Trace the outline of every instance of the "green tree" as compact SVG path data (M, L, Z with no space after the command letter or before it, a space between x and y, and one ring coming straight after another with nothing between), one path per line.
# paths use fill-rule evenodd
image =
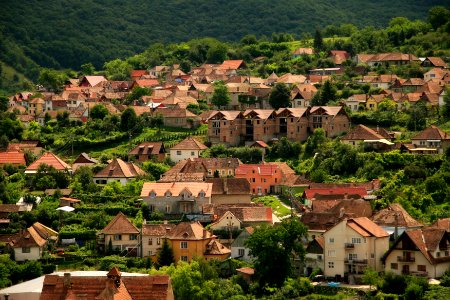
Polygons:
M40 71L40 74L38 80L39 84L40 84L50 91L53 91L57 93L61 91L63 88L64 83L65 83L68 78L66 74L50 69L45 68Z
M324 47L324 43L321 32L319 29L317 29L315 30L313 46L314 50L315 53L319 53L322 51L324 51L325 45Z
M95 72L95 68L93 64L89 62L90 63L83 64L80 66L82 74L86 76L91 75L93 75Z
M450 21L450 10L445 7L441 6L435 6L429 10L428 20L433 28L435 30L444 25Z
M290 91L287 85L283 83L277 83L272 89L269 98L269 102L272 107L277 110L280 108L290 107L291 105L291 98Z
M7 110L9 106L9 100L8 98L4 96L0 96L0 112L3 112Z
M138 121L137 116L133 108L129 107L128 108L124 110L121 116L121 120L120 127L122 131L129 131L134 130L136 126Z
M321 104L319 105L326 105L328 102L337 100L336 99L336 87L328 80L326 80L322 88L321 89L321 94L320 92L321 98Z
M250 249L250 253L255 259L255 273L262 287L266 285L280 287L292 271L292 265L291 260L295 257L299 257L303 260L304 250L301 240L306 234L306 228L295 218L290 218L282 221L279 226L262 226L256 229L254 233L250 236L246 242L246 246Z
M149 88L136 86L127 96L126 99L126 104L131 104L134 100L138 100L142 98L144 96L148 96L152 94L152 90Z
M219 109L224 106L228 105L231 101L231 99L227 87L223 81L217 81L213 83L214 89L214 91L211 98L211 103L217 107Z
M165 240L164 238L162 246L157 255L157 260L158 266L162 267L163 266L168 266L174 263L174 258L173 251L168 242L166 238Z
M90 116L93 120L97 119L102 120L109 114L108 110L105 106L101 104L98 104L94 106L90 112Z
M366 268L364 272L364 274L362 278L362 282L369 285L369 289L372 290L372 286L376 286L380 283L381 279L377 271L372 268Z
M208 49L207 54L207 62L215 64L220 63L227 59L227 53L228 49L226 45L220 42L217 42Z
M446 119L450 119L450 87L447 87L445 90L445 94L443 99L444 103L442 110L442 116Z
M104 68L106 72L106 74L109 80L129 80L132 68L132 66L127 62L120 59L115 59L104 64Z

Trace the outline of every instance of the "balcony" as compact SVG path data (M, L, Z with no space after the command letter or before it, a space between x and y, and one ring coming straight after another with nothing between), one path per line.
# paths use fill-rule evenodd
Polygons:
M345 243L345 249L354 249L355 248L355 244L351 243Z
M345 264L355 264L366 265L368 264L368 260L366 259L350 259L346 258L344 261Z
M402 262L406 263L415 262L415 257L408 257L398 256L397 259L398 262Z

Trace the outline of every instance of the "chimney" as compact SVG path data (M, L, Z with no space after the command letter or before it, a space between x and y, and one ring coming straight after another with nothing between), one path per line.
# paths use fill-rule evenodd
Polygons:
M64 288L70 288L71 286L71 274L69 273L64 273L64 275L63 284Z
M207 234L207 230L205 229L203 229L203 238L206 238Z
M339 218L342 218L343 217L345 213L345 209L343 208L340 209Z

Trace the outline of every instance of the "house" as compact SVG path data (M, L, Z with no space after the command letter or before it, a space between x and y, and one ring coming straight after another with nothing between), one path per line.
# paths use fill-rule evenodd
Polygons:
M231 252L228 248L222 245L211 232L207 230L198 222L181 222L172 230L169 237L168 237L170 245L173 251L174 257L176 262L181 261L189 262L196 256L203 257L207 260L225 260L230 256Z
M52 229L40 223L36 222L19 235L16 239L12 240L9 245L14 253L14 259L17 261L36 260L41 259L44 253L47 249L48 243L55 243L58 238L58 233Z
M365 107L366 105L367 97L369 97L365 94L356 94L351 96L345 100L345 104L352 112L356 112L362 109L362 107Z
M177 162L184 159L193 158L198 158L203 150L209 148L203 144L193 137L190 136L185 139L171 148L170 149L170 157L172 161Z
M83 152L76 158L72 165L73 172L74 171L76 171L79 167L84 166L88 166L90 167L95 165L99 163L98 162L96 159L92 158L87 154Z
M176 224L170 224L166 222L163 224L148 224L144 221L141 231L141 245L142 249L141 252L143 257L150 257L155 260L157 255L162 246L163 240L169 236L171 231L175 228Z
M154 275L131 273L122 273L114 266L109 272L103 271L80 271L60 273L56 273L45 275L41 289L40 300L69 299L83 299L87 300L102 299L150 299L173 300L174 296L169 275Z
M43 149L43 145L40 141L32 140L22 140L21 142L17 143L9 143L8 146L7 151L11 151L12 152L17 151L22 152L26 152L28 151L35 155L40 155Z
M335 65L342 65L342 63L351 58L351 54L344 50L332 50L330 51L329 52L328 57L332 59Z
M159 182L145 182L142 188L141 195L142 199L149 205L151 211L158 211L168 214L199 213L202 213L202 205L211 203L212 183L200 182L171 182L167 183Z
M100 252L108 253L112 251L114 252L125 253L129 256L140 256L140 230L120 211L113 220L111 220L107 226L97 234L97 246Z
M58 171L72 173L72 169L70 166L57 156L51 152L46 152L35 161L31 164L25 169L25 174L33 174L37 173L38 170L41 165L46 165L54 168Z
M415 153L419 152L423 152L427 153L434 152L442 154L446 148L450 146L450 135L445 132L435 125L431 125L431 126L425 129L419 133L411 139L413 147L410 151Z
M306 251L305 258L305 274L309 276L313 271L319 269L323 272L324 270L324 255L325 241L323 236L317 236L313 240L309 242L305 250Z
M225 60L218 68L222 70L235 71L239 70L246 67L246 65L244 61L242 60Z
M308 136L309 116L310 111L309 108L301 107L295 108L284 108L277 110L277 120L276 124L278 128L278 137L285 137L292 141L306 141Z
M366 189L362 187L320 187L316 188L311 186L309 189L305 189L303 193L302 197L305 201L305 205L311 206L314 201L318 199L336 200L347 199L361 199L368 194Z
M391 203L385 208L375 213L370 219L376 224L381 227L386 231L393 236L394 240L406 230L413 229L420 229L423 225L412 217L400 204L396 203Z
M94 183L99 184L106 184L115 181L119 181L123 185L125 185L132 180L139 176L143 176L146 174L140 167L133 163L129 162L125 162L119 158L115 158L103 169L93 176Z
M366 147L376 150L390 150L394 144L391 140L393 139L386 130L378 127L375 129L370 128L364 125L358 125L353 128L345 135L341 139L342 143L349 144L355 146L362 144Z
M143 142L138 145L127 154L132 157L139 162L143 162L149 160L155 160L160 162L164 161L166 151L163 142Z
M2 220L8 219L10 213L20 213L24 211L26 211L26 209L25 207L21 205L11 204L2 204L4 203L0 204L0 219L4 219Z
M421 66L426 67L443 68L447 68L448 66L442 58L438 57L427 57L422 61Z
M62 197L58 200L60 200L60 205L58 206L62 207L64 206L75 207L81 204L81 200L73 198L67 197Z
M443 79L444 75L447 74L448 71L446 71L440 68L434 68L423 74L424 76L424 81L427 82L432 81L430 80L436 79L440 80Z
M228 211L219 218L219 219L214 222L210 224L210 228L213 232L218 230L231 232L233 231L240 230L242 223L232 212Z
M84 76L80 81L79 86L82 87L96 87L100 86L104 83L108 81L107 80L104 76Z
M389 248L389 234L384 230L366 217L345 219L324 233L324 254L324 265L325 263L324 275L328 277L331 276L341 277L359 274L363 274L366 268L370 267L379 272L383 270L381 259L384 254Z
M295 58L300 57L302 55L312 55L314 54L314 50L311 48L298 48L292 53L292 57Z
M388 67L392 65L401 65L408 64L414 62L421 62L416 56L412 54L396 53L379 53L375 54L358 54L356 57L356 64L366 64L371 67L385 66Z
M317 92L317 88L313 85L307 84L303 84L305 85L298 85L294 87L291 91L291 106L294 108L305 108L310 106L310 102L314 96Z
M133 81L138 79L142 79L140 78L145 75L149 75L147 70L132 70L130 76Z
M309 127L311 131L313 131L318 128L323 128L327 137L334 137L348 131L350 126L350 119L342 106L315 106L310 109L309 120Z
M8 164L11 165L18 167L19 166L26 166L25 153L13 151L8 151L6 152L0 152L0 167L1 167Z
M37 116L43 112L44 110L45 112L45 101L41 98L35 98L29 101L28 110L28 114L29 114L33 116Z
M385 271L389 271L396 274L421 276L429 278L440 278L450 266L450 253L449 249L450 243L450 234L446 229L434 228L427 228L408 230L404 231L391 247L384 257Z
M273 224L275 219L273 216L271 207L266 207L262 205L258 204L250 203L240 203L238 204L207 204L203 206L203 214L207 215L210 214L216 220L220 219L224 215L228 212L230 212L241 222L241 226L255 226L263 224Z
M252 258L250 255L250 250L245 244L246 240L252 235L254 231L254 227L245 227L243 231L235 238L231 245L231 258L238 258L248 262L252 260Z
M216 204L222 204L245 203L251 203L251 189L250 184L248 180L244 178L209 178L205 181L212 184L211 203Z
M247 179L250 183L250 187L252 195L265 195L269 193L273 193L276 191L276 187L282 185L286 175L293 172L287 165L283 165L274 163L266 163L262 164L243 164L238 167L235 172L235 178L243 178Z

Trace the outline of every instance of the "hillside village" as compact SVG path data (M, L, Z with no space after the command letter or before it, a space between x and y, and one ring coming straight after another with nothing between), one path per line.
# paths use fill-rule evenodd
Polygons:
M450 215L448 209L450 185L450 70L447 57L418 57L412 53L359 53L353 56L345 50L332 50L320 53L334 66L310 69L306 74L280 73L263 77L252 74L245 60L226 60L217 64L202 64L184 72L181 64L151 66L147 69L130 69L128 80L110 80L106 74L85 75L67 80L58 88L40 85L32 92L23 91L9 97L2 113L9 121L2 124L4 135L0 137L0 240L1 262L18 268L1 278L2 288L22 281L28 269L37 268L36 277L45 275L41 281L42 290L32 299L67 299L71 295L82 295L88 283L93 297L106 297L110 293L134 299L143 295L140 286L149 285L148 294L163 299L183 299L174 280L172 262L182 267L186 263L214 266L223 278L239 277L243 283L234 283L243 294L260 296L268 292L248 287L256 283L285 285L265 278L255 244L264 231L299 226L299 235L289 238L306 252L291 250L287 261L294 278L304 277L351 285L369 284L371 293L373 283L368 278L368 271L407 278L417 286L424 280L439 279L447 283L450 276ZM292 50L291 59L314 57L318 52L310 46ZM28 291L26 285L0 291L0 295L13 299ZM421 70L412 77L403 72L394 72L403 68ZM148 273L144 276L129 275L135 271ZM89 282L89 276L97 276L97 282ZM93 275L83 272L103 270ZM278 247L279 242L264 247ZM291 296L276 294L283 299Z

